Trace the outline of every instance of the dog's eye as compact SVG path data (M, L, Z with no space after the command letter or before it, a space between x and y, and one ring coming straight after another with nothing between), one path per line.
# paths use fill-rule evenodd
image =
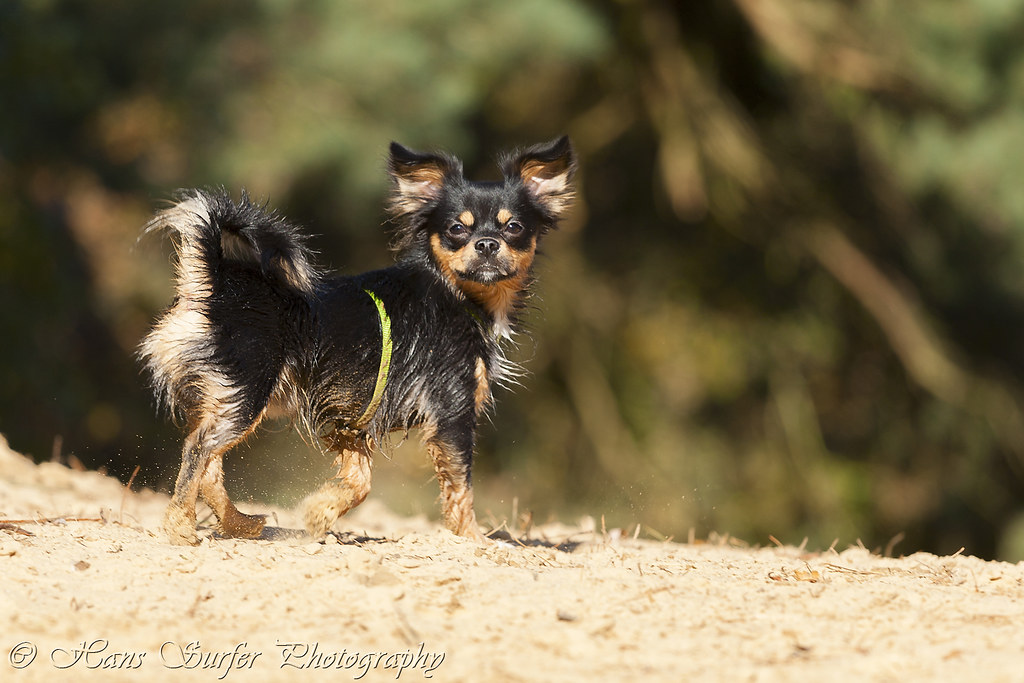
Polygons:
M447 229L447 234L452 237L460 237L465 235L468 230L464 224L456 222L450 225Z
M523 232L524 228L522 224L516 221L509 221L505 227L505 232L511 236L516 236Z

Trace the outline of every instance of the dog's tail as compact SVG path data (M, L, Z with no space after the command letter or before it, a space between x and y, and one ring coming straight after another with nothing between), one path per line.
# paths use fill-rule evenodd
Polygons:
M306 245L306 237L295 227L278 214L253 204L244 190L237 203L224 191L187 190L179 193L178 200L173 206L157 214L144 228L144 233L167 229L177 235L177 291L179 298L195 301L204 298L214 289L217 271L225 261L253 262L260 265L264 275L304 295L312 294L320 278L320 273L312 262L312 252Z
M213 192L191 190L180 193L177 203L156 215L144 228L145 232L164 230L174 233L177 253L175 303L166 311L140 345L139 356L150 373L158 402L166 404L174 415L199 400L211 405L230 406L237 402L239 387L225 374L210 317L211 307L223 290L224 278L230 265L255 264L266 279L304 299L310 299L321 276L311 261L312 254L298 229L274 213L253 205L245 193L237 203L224 191Z

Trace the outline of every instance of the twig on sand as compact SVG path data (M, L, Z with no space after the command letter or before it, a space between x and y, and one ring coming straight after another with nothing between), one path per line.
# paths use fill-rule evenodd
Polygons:
M118 518L118 523L123 523L123 511L126 499L131 490L132 485L136 476L140 470L140 466L137 464L125 487L122 495Z
M892 557L895 546L905 538L905 533L901 531L890 539L885 548L883 555L885 557Z
M53 524L62 525L68 522L106 522L102 517L70 517L61 516L57 517L26 519L0 519L0 525L13 526L23 524Z

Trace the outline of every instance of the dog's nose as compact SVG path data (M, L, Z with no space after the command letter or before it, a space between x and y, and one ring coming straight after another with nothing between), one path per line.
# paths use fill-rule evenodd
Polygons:
M481 256L488 257L493 256L500 248L499 242L493 238L481 238L475 244L475 248Z

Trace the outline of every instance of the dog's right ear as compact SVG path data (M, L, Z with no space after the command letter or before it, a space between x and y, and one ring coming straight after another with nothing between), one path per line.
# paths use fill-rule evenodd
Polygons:
M395 142L391 142L388 169L394 183L389 209L393 215L398 216L417 213L427 205L434 203L439 197L446 180L462 176L461 164L455 158L434 154L425 154L413 151Z

